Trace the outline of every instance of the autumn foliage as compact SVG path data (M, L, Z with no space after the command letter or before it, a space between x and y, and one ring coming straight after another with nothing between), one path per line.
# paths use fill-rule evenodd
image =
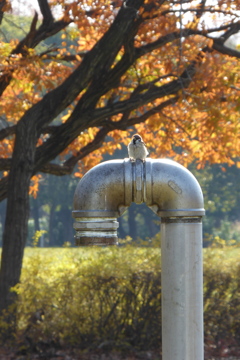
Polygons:
M0 133L2 140L0 150L2 160L0 164L5 176L10 167L10 159L12 155L16 125L26 112L53 90L61 85L81 64L97 43L101 47L101 39L114 21L121 6L122 14L129 12L133 24L128 38L124 39L112 55L106 53L106 58L100 73L92 76L79 92L52 120L52 125L44 126L39 133L36 146L40 157L46 143L51 145L58 131L71 124L75 107L81 103L81 112L89 111L89 119L80 133L76 133L53 156L49 154L50 159L60 155L64 169L47 165L47 161L35 170L53 173L71 172L78 161L79 168L75 172L80 176L87 169L99 162L104 152L113 153L114 149L128 143L129 139L129 128L135 127L138 132L144 135L144 139L151 152L152 157L171 157L186 165L195 160L200 167L207 162L225 162L232 164L237 158L240 151L238 114L239 108L239 47L236 42L235 48L229 48L226 41L240 29L237 13L237 2L228 0L217 2L208 6L204 1L185 1L183 6L179 1L162 1L144 1L90 1L72 1L68 3L61 1L39 1L42 14L34 16L29 32L21 42L13 38L8 42L1 41L0 53L1 65L0 85L2 94L1 103L4 120L7 125ZM61 46L43 46L44 39L61 30ZM59 20L52 19L57 5ZM43 30L48 20L49 36ZM77 121L81 123L81 115ZM32 179L37 181L38 177Z

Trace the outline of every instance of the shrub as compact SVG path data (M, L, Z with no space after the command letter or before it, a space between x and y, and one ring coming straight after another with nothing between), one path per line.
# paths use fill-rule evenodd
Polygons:
M161 344L161 292L160 269L160 248L141 248L128 246L124 247L98 248L27 249L25 256L21 282L15 289L19 296L18 305L18 338L27 340L27 344L35 344L41 342L77 346L81 348L94 348L112 347L128 348L133 347L141 350L159 348ZM236 247L227 247L222 245L222 248L210 248L204 249L204 297L205 341L212 354L219 355L227 351L233 354L240 342L240 266L239 261L240 249Z
M49 249L34 250L25 258L21 284L16 287L19 298L18 314L19 320L19 330L26 336L34 341L38 340L66 343L83 347L98 346L107 341L143 348L150 348L159 346L161 335L161 320L160 316L161 308L160 259L160 250L139 248L127 246L122 248L53 249L49 253Z
M240 355L240 271L240 251L239 247L230 246L226 246L218 240L220 248L213 247L205 250L204 263L204 314L205 336L205 342L208 347L212 349L212 355L221 356L226 356L229 354L236 356Z

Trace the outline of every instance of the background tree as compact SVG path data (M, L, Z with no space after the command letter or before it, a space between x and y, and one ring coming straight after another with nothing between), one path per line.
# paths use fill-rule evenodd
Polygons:
M223 164L215 164L207 165L204 169L196 170L191 163L190 168L200 182L203 191L206 213L203 223L205 246L209 246L216 236L227 241L232 240L240 241L240 234L239 230L240 222L240 186L239 184L240 170L236 165L230 166Z
M0 308L5 309L14 299L9 289L19 281L24 247L27 235L27 224L29 213L29 192L35 192L40 172L58 175L69 174L78 163L77 175L81 176L84 171L97 163L104 152L112 153L114 149L129 141L129 128L142 133L153 157L170 156L186 165L194 160L201 166L208 161L232 164L239 151L239 128L237 112L239 108L239 50L227 47L227 41L240 31L237 1L224 0L211 4L203 0L195 1L134 0L118 1L56 1L38 0L41 16L35 13L27 33L20 41L13 39L9 42L2 41L0 53L1 61L0 90L3 128L0 132L1 144L0 169L5 173L0 182L0 200L7 198L7 206L3 242L0 282ZM61 46L46 45L45 41L63 30ZM0 21L9 9L9 4L3 0L0 9ZM56 4L61 15L57 21L54 17ZM51 162L58 157L59 162Z

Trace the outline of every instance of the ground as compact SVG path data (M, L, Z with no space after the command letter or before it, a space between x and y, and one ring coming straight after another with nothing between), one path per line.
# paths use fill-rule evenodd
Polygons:
M15 348L9 349L0 348L0 360L161 360L160 352L154 351L132 351L127 353L117 352L111 351L113 352L104 353L101 351L81 351L78 349L57 349L53 347L49 347L48 349L42 349L41 351L24 353L24 351L13 349ZM240 357L233 356L227 357L228 356L219 357L205 356L205 360L240 360Z

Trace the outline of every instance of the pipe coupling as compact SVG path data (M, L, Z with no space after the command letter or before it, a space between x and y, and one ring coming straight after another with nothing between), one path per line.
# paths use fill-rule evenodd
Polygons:
M93 217L93 218L89 217L85 218L84 217L80 218L76 218L76 222L74 223L74 227L76 231L75 239L78 246L85 245L102 245L100 246L109 245L114 245L118 244L117 229L119 225L116 218L100 218L102 217L97 218Z

